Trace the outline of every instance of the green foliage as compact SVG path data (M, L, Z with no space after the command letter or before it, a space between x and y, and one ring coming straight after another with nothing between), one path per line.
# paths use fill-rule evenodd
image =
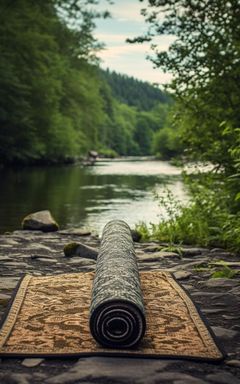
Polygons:
M173 130L173 129L166 127L156 132L153 139L153 153L156 153L158 158L161 159L168 160L181 154L182 154L181 145L180 147L179 140L179 136L178 132Z
M150 84L122 74L119 74L114 71L109 71L108 69L105 71L101 71L100 73L104 80L108 83L112 90L113 97L120 102L136 108L140 111L148 111L152 109L158 105L171 103L171 97L167 93L162 91L156 86Z
M232 175L236 164L235 156L239 157L237 146L233 148L236 140L239 144L240 137L238 128L240 127L240 115L239 110L240 96L238 84L240 80L240 69L239 65L240 55L239 32L240 2L235 0L223 1L187 2L184 0L162 1L148 0L149 6L142 11L150 28L146 35L135 39L138 43L147 40L152 40L153 54L151 58L155 65L166 71L170 71L173 75L173 80L169 86L175 96L176 102L175 122L179 129L185 151L184 155L189 159L209 161L224 170L227 176ZM154 40L159 34L171 34L176 37L168 51L160 51Z
M117 157L118 157L118 156L117 152L112 149L107 148L103 148L99 150L99 155L102 157L106 158L113 159Z
M9 1L2 1L0 6L1 10L0 39L1 52L0 67L0 115L1 163L47 161L56 162L79 156L81 152L97 145L98 141L97 129L104 119L99 91L99 85L96 81L97 77L94 68L87 63L94 58L92 54L95 48L91 32L93 27L92 15L77 6L74 1L59 1L33 2L29 0L17 0L9 7ZM66 21L67 14L77 22L77 26L69 28ZM61 18L60 14L64 8L65 19ZM3 17L6 12L8 17Z
M151 239L170 243L170 245L182 243L189 244L193 244L203 246L215 246L224 247L238 252L240 248L240 214L233 215L229 213L229 203L227 191L222 191L223 183L219 179L207 183L210 184L204 186L197 181L191 181L192 196L190 202L187 206L182 206L172 195L168 190L166 195L159 198L160 205L164 207L167 214L167 218L162 217L159 224L151 224L149 228L146 224L142 224L136 228L142 233L145 240ZM214 187L210 189L209 185L212 187L214 183Z
M228 264L230 264L229 263L223 260L218 260L220 261L209 263L202 263L194 267L195 272L203 273L207 272L210 273L211 278L230 278L228 279L234 278L238 273L239 275L240 270L230 268Z
M229 267L227 262L223 261L219 261L221 262L215 263L216 266L216 264L221 268L219 269L214 271L211 275L212 278L232 278L236 276L239 272L239 270L235 270Z

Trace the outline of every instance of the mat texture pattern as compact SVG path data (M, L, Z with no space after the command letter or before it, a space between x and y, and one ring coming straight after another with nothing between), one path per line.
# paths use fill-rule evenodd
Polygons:
M109 222L104 228L101 244L97 260L92 293L92 298L90 310L90 329L93 336L100 344L106 347L119 348L130 348L137 344L143 337L146 328L145 313L137 262L130 228L124 221L118 220L114 220Z
M145 305L147 327L145 336L135 349L118 350L100 347L92 336L89 327L89 311L91 300L91 294L94 272L56 275L41 277L34 277L27 274L22 280L0 332L0 356L68 356L95 355L157 357L167 357L188 358L210 360L220 360L223 356L212 335L200 316L192 301L171 275L162 271L140 272L141 283Z

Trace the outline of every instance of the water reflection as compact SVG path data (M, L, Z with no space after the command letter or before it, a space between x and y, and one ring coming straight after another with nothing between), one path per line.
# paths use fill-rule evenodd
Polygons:
M132 226L139 221L155 222L159 221L159 214L166 214L163 207L159 207L158 203L154 198L155 193L160 193L167 187L182 201L186 201L187 195L181 182L180 169L172 166L166 162L154 161L110 161L98 163L95 167L82 168L81 166L41 168L2 171L0 175L2 182L0 194L0 231L13 230L20 227L21 219L28 213L44 209L49 209L62 227L71 226L89 226L99 233L107 221L118 218L125 220Z

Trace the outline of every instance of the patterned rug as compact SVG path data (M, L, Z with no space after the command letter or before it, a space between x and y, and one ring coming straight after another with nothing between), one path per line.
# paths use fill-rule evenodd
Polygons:
M116 350L99 346L90 333L89 324L89 310L94 273L75 273L38 277L27 275L22 279L3 321L0 333L0 356L26 357L30 356L61 357L99 355L116 356L184 358L217 361L222 359L223 355L212 333L187 294L169 273L162 271L152 271L148 272L140 272L141 282L146 312L146 320L147 326L145 336L135 349Z

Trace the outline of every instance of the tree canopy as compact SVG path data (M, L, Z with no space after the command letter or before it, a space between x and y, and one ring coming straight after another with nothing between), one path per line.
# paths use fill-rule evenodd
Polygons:
M97 53L101 46L93 36L96 17L106 17L108 13L95 11L90 6L98 3L98 1L77 0L48 0L41 2L35 2L31 0L0 0L0 47L1 51L0 64L0 163L34 163L72 161L92 149L103 151L112 150L121 155L134 154L150 154L152 131L157 129L159 123L156 118L150 118L152 105L168 101L168 96L152 86L124 76L100 72ZM155 125L149 131L149 137L146 144L140 134L144 119L153 120ZM115 91L116 87L131 89L131 97L121 99ZM138 107L132 102L133 98L140 101ZM140 115L146 108L150 116Z
M193 158L201 158L223 167L226 171L233 172L235 167L235 161L230 150L234 144L237 129L240 125L240 115L238 106L240 101L239 85L240 79L240 0L206 0L202 1L188 0L148 0L148 7L142 10L149 27L147 34L134 40L138 42L146 40L152 40L153 54L151 58L155 66L172 73L173 79L169 87L176 97L177 103L175 118L182 129L182 136L187 154ZM154 39L159 35L165 34L176 36L168 51L160 51ZM230 130L234 130L234 135L226 134Z

